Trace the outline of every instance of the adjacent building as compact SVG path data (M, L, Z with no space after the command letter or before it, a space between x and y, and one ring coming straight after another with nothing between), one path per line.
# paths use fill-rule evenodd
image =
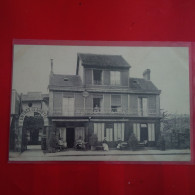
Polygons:
M12 90L11 103L11 108L10 131L10 148L8 148L12 151L21 151L25 150L28 144L32 144L34 145L41 144L41 139L42 141L43 134L46 134L44 126L44 120L41 114L39 113L45 113L45 115L47 115L49 106L49 95L47 94L43 94L40 92L29 92L26 94L18 94L16 90L14 89Z
M32 144L34 145L41 144L41 139L42 141L43 134L45 134L44 129L44 120L41 115L40 112L40 111L46 113L44 114L48 114L49 102L49 95L47 94L43 94L40 92L29 92L26 94L21 94L21 111L26 111L28 108L32 109L25 115L26 119L24 117L23 124L24 122L23 129L23 135L25 135L24 139L26 139L27 143L28 144Z
M100 143L106 138L106 139L110 146L113 146L118 140L127 141L132 133L134 133L140 143L144 143L150 146L154 146L159 135L160 131L160 121L161 117L160 112L160 90L150 81L150 70L148 69L143 72L143 78L131 78L131 67L125 59L119 55L107 55L87 54L79 53L77 57L76 75L68 75L54 74L53 69L53 61L52 61L48 87L49 91L49 107L48 116L50 123L50 125L56 133L57 136L62 137L64 141L66 141L69 148L73 148L75 140L81 137L87 142L92 134L96 134Z
M9 137L10 141L9 142L9 146L10 150L15 151L13 150L17 150L17 143L16 139L17 141L18 129L18 120L20 112L20 97L16 90L13 89L12 91L11 100L11 105L10 122L10 133Z

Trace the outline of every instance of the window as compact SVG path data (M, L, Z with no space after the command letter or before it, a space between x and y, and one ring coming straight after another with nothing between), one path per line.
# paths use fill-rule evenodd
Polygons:
M153 123L149 123L148 126L148 141L155 141L155 128Z
M114 123L114 141L118 141L119 139L123 141L124 141L124 123Z
M85 138L85 134L84 127L76 127L75 130L75 140L77 140L81 137L82 140L86 139Z
M70 97L65 97L67 98L63 98L63 109L62 109L64 117L65 116L73 116L74 114L74 98Z
M93 99L93 112L100 112L102 107L103 98L101 97L96 97L94 98Z
M112 84L110 85L120 85L120 72L118 71L111 71L110 74L111 72L110 76L111 75L110 79L111 79L110 83Z
M147 98L141 98L143 97L139 98L138 99L138 115L141 116L147 116L148 114L148 102Z
M94 123L94 134L96 134L98 138L98 141L103 141L104 139L104 123Z
M140 124L138 123L134 123L133 126L133 132L136 137L139 142L140 140Z
M111 111L114 112L120 112L121 110L121 95L111 95Z
M64 139L62 140L66 142L66 128L61 128L59 129L60 133L60 135L59 133L60 138Z
M101 85L102 83L102 70L93 70L93 81L94 85Z

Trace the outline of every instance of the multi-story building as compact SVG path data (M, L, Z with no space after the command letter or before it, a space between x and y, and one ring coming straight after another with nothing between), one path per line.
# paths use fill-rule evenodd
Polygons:
M134 133L140 143L141 142L148 143L148 145L155 145L157 139L160 131L160 91L150 80L150 70L148 69L143 72L143 78L135 78L129 77L131 67L122 56L116 55L107 55L85 54L77 54L77 58L76 75L62 75L53 73L53 64L52 64L48 88L49 90L49 112L48 117L50 121L50 125L54 126L55 131L66 141L69 148L73 147L75 140L81 136L86 142L93 133L98 136L98 141L102 142L105 137L108 143L113 143L119 141L117 140L127 141L132 133Z

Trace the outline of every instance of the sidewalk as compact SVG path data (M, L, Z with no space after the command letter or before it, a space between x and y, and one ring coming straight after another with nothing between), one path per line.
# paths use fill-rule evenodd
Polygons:
M20 156L21 153L19 152L9 152L9 158L15 158L19 156Z
M54 153L46 153L45 156L95 156L118 155L165 155L186 154L190 154L190 150L189 149L177 150L166 150L164 151L156 150L152 149L154 150L138 150L134 151L130 150L118 150L100 151L90 151L92 150L85 151L78 151L72 150L62 151Z
M25 151L18 156L12 157L14 156L10 156L10 161L189 161L190 159L190 151L189 149L181 150L167 150L163 151L157 150L139 150L135 151L127 150L129 151L120 150L98 151L90 151L92 150L84 151L80 151L70 150L62 151L54 153L43 153L43 151L38 148L36 149L30 149Z

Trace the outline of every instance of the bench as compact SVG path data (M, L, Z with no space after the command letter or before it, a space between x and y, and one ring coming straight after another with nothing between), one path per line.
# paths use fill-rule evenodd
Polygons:
M96 146L96 150L104 150L104 147L102 146Z

